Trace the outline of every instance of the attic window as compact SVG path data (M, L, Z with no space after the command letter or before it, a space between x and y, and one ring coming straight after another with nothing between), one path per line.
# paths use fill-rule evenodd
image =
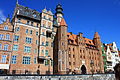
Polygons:
M91 41L88 42L91 43Z
M72 43L75 41L71 40Z
M69 35L66 36L69 37Z
M36 18L36 14L33 14L33 17Z

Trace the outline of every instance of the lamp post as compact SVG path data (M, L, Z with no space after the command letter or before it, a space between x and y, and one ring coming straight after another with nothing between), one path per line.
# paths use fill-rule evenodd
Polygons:
M94 61L92 59L90 63L92 70L91 68L92 76L93 80L94 80L93 73L94 75L93 65L94 67Z
M48 62L49 60L48 64L49 62L48 71L49 75L50 73L50 64L51 66L50 61L52 61L51 57L49 55L48 57Z

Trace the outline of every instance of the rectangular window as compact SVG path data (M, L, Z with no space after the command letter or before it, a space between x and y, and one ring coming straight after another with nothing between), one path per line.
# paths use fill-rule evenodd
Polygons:
M44 50L42 50L43 55L44 54Z
M37 28L39 25L40 24L37 24Z
M12 64L16 64L16 55L13 55L12 58Z
M44 46L44 42L42 42L42 46Z
M21 19L18 19L19 24L21 21Z
M34 64L38 63L37 62L35 57L34 60Z
M7 55L2 55L1 63L6 63L6 61Z
M45 60L45 66L48 66L49 64L49 60Z
M5 25L4 30L8 30L8 26L6 26Z
M27 21L27 25L31 24L30 23L30 21Z
M36 32L36 36L38 36L38 32Z
M32 38L26 37L26 43L28 43L28 44L32 43Z
M15 32L19 31L20 29L21 28L17 27L15 28Z
M32 34L32 30L30 30L30 34Z
M14 37L14 41L17 41L18 43L19 37L20 36L15 35Z
M51 43L51 47L55 46L54 45L52 41Z
M45 55L46 56L48 56L48 50L46 50Z
M38 45L38 40L36 40L36 44Z
M31 47L27 46L24 47L24 52L29 53L31 52Z
M4 50L7 51L8 51L8 44L4 45Z
M34 53L37 53L37 49L36 50L35 48Z
M51 37L51 34L53 33L46 31L46 37Z
M33 22L31 22L31 26L33 26Z
M10 35L8 33L6 36L6 40L10 40Z
M2 44L0 44L0 50L2 50Z
M2 34L0 34L0 40L3 40L4 35Z
M32 58L24 56L23 58L23 62L21 63L26 64L30 64L30 59Z
M46 42L46 46L50 45L49 44L47 40Z
M44 32L42 32L42 35L44 35Z
M53 66L53 60L51 60L51 66Z
M28 29L26 29L26 34L28 34Z
M13 51L18 51L18 45L14 45L13 47Z

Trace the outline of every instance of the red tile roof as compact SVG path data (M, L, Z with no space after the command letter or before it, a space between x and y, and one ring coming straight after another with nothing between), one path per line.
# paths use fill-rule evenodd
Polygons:
M66 22L65 21L63 17L60 23L60 26L67 26Z
M85 43L87 44L94 45L93 40L87 38L83 38L85 39Z
M77 45L78 43L77 37L79 37L77 35L73 34L70 32L71 33L67 33L67 36L68 40L71 40L71 44L73 44ZM94 45L93 40L86 38L84 38L86 44L93 45Z

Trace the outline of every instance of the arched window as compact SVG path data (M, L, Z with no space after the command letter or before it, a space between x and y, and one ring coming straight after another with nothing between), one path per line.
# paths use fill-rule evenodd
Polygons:
M4 30L8 30L8 26L6 26L5 25Z

